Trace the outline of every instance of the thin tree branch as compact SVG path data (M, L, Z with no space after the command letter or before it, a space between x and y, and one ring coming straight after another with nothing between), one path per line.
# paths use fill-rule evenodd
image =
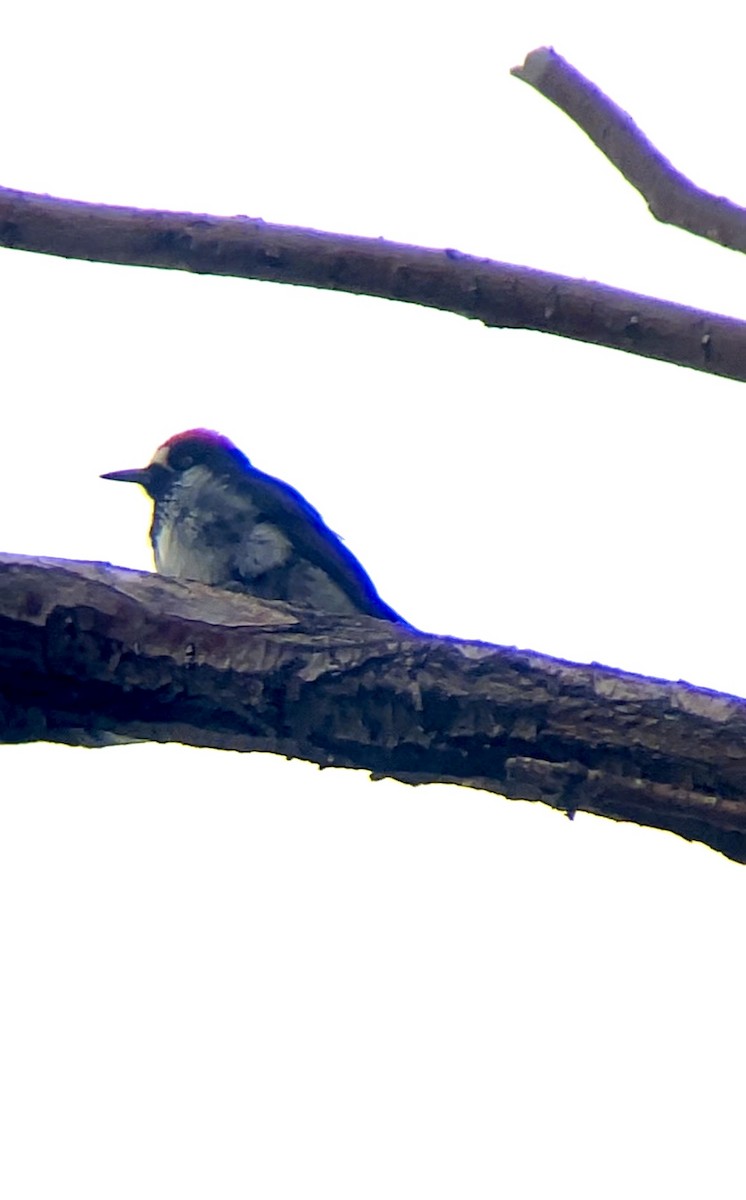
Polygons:
M0 741L46 740L91 745L117 737L276 753L331 766L356 767L409 783L448 782L546 803L571 814L579 810L663 829L706 844L739 861L746 861L746 701L685 685L652 680L593 665L574 665L530 652L425 635L385 622L339 618L109 566L0 555Z
M579 126L632 186L642 194L655 218L734 250L746 252L746 210L726 199L699 188L673 166L647 138L627 113L618 106L595 85L551 48L540 48L529 53L523 65L511 70L515 77L529 84L563 111Z
M531 329L595 344L746 382L746 322L589 282L471 256L452 250L436 250L372 239L269 224L243 215L229 218L89 204L0 188L0 246L71 258L241 277L363 294L427 306L479 320L488 326Z

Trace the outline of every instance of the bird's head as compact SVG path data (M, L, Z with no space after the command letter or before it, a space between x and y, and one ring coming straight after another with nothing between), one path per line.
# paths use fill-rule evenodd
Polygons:
M170 491L180 476L192 468L200 466L220 476L236 468L244 469L249 466L248 460L230 440L216 432L205 429L193 429L174 435L160 446L147 467L114 471L101 475L103 479L139 484L156 501Z

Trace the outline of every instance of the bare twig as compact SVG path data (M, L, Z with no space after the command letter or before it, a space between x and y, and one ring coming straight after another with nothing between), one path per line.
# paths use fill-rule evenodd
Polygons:
M572 814L579 810L672 831L746 862L746 701L679 684L655 681L601 667L569 664L534 653L428 636L372 619L335 618L206 587L105 566L0 555L0 742L46 740L98 745L114 736L282 754L330 766L357 767L410 783L448 782L546 803Z
M0 245L40 253L95 261L157 267L264 280L364 294L433 307L482 321L489 326L531 329L600 345L746 382L746 322L589 282L471 256L452 250L436 250L371 239L268 224L242 215L230 218L89 204L0 188Z
M512 69L513 75L532 86L569 116L588 136L631 185L640 192L657 219L732 249L746 252L746 210L726 199L700 189L676 169L651 143L629 115L551 48L540 48L529 53L523 65Z

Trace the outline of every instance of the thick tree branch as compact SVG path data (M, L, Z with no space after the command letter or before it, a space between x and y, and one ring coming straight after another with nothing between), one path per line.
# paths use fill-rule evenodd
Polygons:
M551 48L540 48L529 53L523 65L512 69L513 75L532 86L569 116L588 136L631 185L640 192L656 219L741 252L746 251L746 210L723 198L700 189L676 169L650 142L629 115Z
M89 204L0 188L0 246L71 258L226 275L364 294L427 306L476 319L489 326L530 329L592 343L746 382L746 322L589 282L471 256L452 250L436 250L372 239L269 224L243 216L229 218Z
M746 861L746 701L675 683L650 680L601 667L569 664L534 653L428 636L379 621L335 618L204 587L105 566L0 555L0 741L44 740L97 745L114 736L283 754L330 766L357 767L410 783L449 782L542 802L571 813L581 810L668 830L710 846L739 861Z

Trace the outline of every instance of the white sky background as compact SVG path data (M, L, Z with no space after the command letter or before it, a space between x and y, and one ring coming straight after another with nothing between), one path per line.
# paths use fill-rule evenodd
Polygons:
M8 1197L512 1197L742 1196L745 869L671 836L451 788L410 788L278 759L153 746L91 752L44 745L2 749L0 816L0 1190ZM489 330L454 316L369 299L242 281L78 263L0 251L3 416L2 549L151 567L146 498L97 479L102 471L144 464L164 437L197 424L228 433L257 464L298 486L358 555L391 605L422 627L746 693L742 582L746 397L742 385L532 333ZM589 278L743 317L745 259L655 223L637 196L563 115L508 73L533 47L551 43L623 105L677 166L710 190L744 201L742 41L729 2L687 15L679 5L498 2L345 4L59 5L45 2L4 12L0 48L1 184L87 200L229 214L441 246Z

